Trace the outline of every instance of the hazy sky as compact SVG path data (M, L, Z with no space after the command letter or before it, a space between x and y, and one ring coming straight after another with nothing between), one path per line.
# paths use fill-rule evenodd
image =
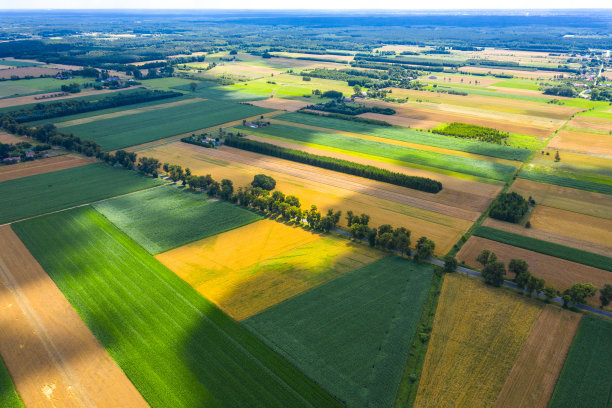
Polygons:
M612 0L524 0L502 1L480 0L440 0L418 1L396 0L311 0L307 2L292 2L285 0L259 0L255 1L239 0L96 0L83 1L79 0L22 0L16 1L0 0L0 9L104 9L116 9L120 8L137 9L297 9L307 7L311 9L459 9L509 9L540 9L553 8L557 9L574 8L612 8Z

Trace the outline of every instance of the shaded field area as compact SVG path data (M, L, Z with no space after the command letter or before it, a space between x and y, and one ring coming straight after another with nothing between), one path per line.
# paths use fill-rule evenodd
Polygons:
M530 237L496 229L490 227L480 226L474 233L476 236L541 253L547 255L606 270L612 272L612 258L603 255L587 252L579 249L553 243Z
M135 241L152 254L157 254L196 240L221 233L261 219L259 215L245 209L224 201L209 201L203 193L190 191L173 185L169 185L155 189L143 191L94 204L94 208Z
M433 273L431 266L414 263L398 257L387 257L286 301L246 320L243 324L349 407L392 407L394 401L412 340L416 332L423 305L427 296Z
M398 127L387 127L338 119L329 117L295 113L289 113L277 116L276 119L337 130L362 134L432 146L505 159L523 161L529 154L530 150L489 143L481 142L440 135L417 130Z
M143 112L131 115L99 120L79 125L63 127L61 132L73 134L87 140L92 140L100 144L104 150L113 150L144 143L159 139L216 125L247 117L265 113L270 110L249 105L210 100L205 100L199 102L169 107L164 109Z
M54 157L21 163L4 167L0 167L0 182L45 173L81 166L86 164L90 164L94 161L88 158L71 155L64 155Z
M0 406L8 408L23 408L24 406L20 398L15 389L13 382L9 373L4 363L0 357Z
M14 230L73 306L94 334L123 370L152 407L297 406L338 406L337 402L288 363L224 314L115 227L91 207L83 207L15 224Z
M104 163L97 163L88 165L6 181L0 183L0 223L4 223L49 212L63 209L155 186L164 183L161 179L146 177L136 172L112 167Z
M118 406L134 408L143 408L148 406L132 383L94 336L71 305L12 230L9 225L0 227L0 322L3 331L0 337L0 350L24 404L29 407L88 407L113 408Z
M567 355L583 315L564 310L557 307L546 306L538 318L501 391L495 403L494 408L511 407L524 408L547 407L554 390Z
M365 154L403 162L408 165L412 163L429 167L452 171L484 178L503 181L511 177L517 168L510 165L458 156L433 152L371 140L334 133L330 133L297 127L278 124L273 124L269 127L256 129L240 127L240 131L256 134L262 136L270 136L303 143L307 143L361 154Z
M457 259L474 268L483 267L475 259L482 250L487 249L495 252L501 262L508 264L511 259L524 259L529 265L530 272L537 277L545 279L547 285L554 285L556 289L562 291L577 283L584 283L589 282L598 287L610 282L611 275L609 271L592 267L510 245L474 236L472 236L462 247L457 255ZM590 305L599 306L599 298L595 296L587 299Z
M236 320L242 320L289 298L370 263L381 257L383 253L364 246L354 244L345 239L332 236L323 236L275 221L267 219L192 243L158 255L157 259Z
M519 297L514 294L486 286L480 281L457 275L446 275L439 301L433 329L414 406L419 407L459 406L474 407L489 407L493 405L526 341L533 326L541 312L541 306L531 301Z
M592 408L601 408L610 407L612 391L612 350L609 345L612 337L612 322L589 316L584 316L568 355L550 403L550 408L558 408L588 406Z

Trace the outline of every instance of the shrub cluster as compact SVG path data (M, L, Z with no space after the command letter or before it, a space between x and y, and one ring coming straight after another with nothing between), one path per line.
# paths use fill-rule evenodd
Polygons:
M392 172L388 170L379 168L373 166L360 164L345 160L325 156L321 156L297 150L285 148L266 143L259 142L235 136L226 137L225 144L229 146L298 162L344 173L358 176L431 193L438 193L442 188L442 184L438 181L422 177L409 176L404 174Z

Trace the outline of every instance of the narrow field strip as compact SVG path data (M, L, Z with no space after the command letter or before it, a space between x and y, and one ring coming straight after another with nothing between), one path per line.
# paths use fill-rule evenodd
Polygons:
M0 406L8 408L24 408L23 402L15 389L13 381L4 363L0 357Z
M522 171L519 176L521 178L537 182L554 184L555 185L582 190L608 195L612 195L612 185L573 178L557 176L555 175L529 171Z
M0 182L45 173L71 168L93 163L93 159L71 155L63 155L50 158L37 160L30 162L26 162L4 167L0 167Z

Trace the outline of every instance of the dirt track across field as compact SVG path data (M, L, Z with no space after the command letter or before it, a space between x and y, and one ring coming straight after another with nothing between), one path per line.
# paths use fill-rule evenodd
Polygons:
M0 182L8 180L60 170L71 168L93 163L96 160L88 158L82 157L68 154L70 155L65 155L25 162L13 165L0 167Z
M543 310L535 324L500 393L493 408L503 408L507 407L520 408L546 408L553 392L581 319L582 315L561 309L557 307L547 306Z
M0 351L17 389L26 407L148 407L146 403L133 385L94 336L54 283L32 256L8 225L0 228L0 328Z

